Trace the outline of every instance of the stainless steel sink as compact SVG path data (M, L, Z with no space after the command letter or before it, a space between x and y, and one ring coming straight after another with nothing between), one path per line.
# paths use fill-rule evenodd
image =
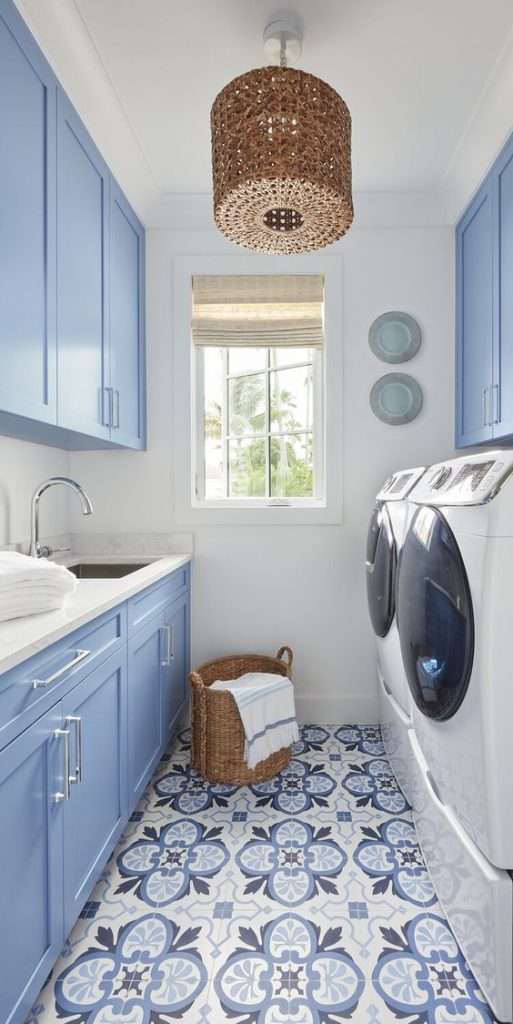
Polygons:
M131 563L97 563L79 562L67 567L78 579L103 579L120 578L130 574L150 564L149 562Z

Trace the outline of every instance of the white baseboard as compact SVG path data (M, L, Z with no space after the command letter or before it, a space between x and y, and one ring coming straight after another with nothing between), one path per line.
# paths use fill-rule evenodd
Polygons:
M318 724L375 724L379 722L379 709L377 695L345 694L335 697L328 695L303 696L296 694L296 710L299 723Z

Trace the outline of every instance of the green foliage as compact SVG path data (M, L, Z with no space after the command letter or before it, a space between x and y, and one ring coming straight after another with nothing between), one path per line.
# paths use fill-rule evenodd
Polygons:
M252 438L248 435L266 433L265 412L265 400L266 374L257 373L229 380L229 432L238 438L229 442L229 464L230 496L235 497L263 497L266 493L266 445L269 441L262 438ZM293 431L302 430L303 426L296 418L296 404L294 394L278 385L279 377L277 373L271 375L270 416L272 430L280 431L280 436L271 436L270 445L271 497L309 497L313 494L312 437L309 431L294 436ZM205 432L207 437L218 440L222 433L222 410L218 403L210 402L205 415Z

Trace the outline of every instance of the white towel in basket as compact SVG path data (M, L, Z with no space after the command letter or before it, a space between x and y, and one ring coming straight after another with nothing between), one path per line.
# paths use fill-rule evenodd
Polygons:
M245 734L245 760L249 769L253 769L257 764L282 748L290 745L299 739L299 733L296 718L293 686L289 679L279 674L254 672L245 674L234 680L220 680L213 683L211 689L228 691L232 694L239 710Z

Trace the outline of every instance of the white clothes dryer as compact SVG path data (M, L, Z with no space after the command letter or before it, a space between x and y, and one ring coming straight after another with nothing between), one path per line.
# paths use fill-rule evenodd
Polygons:
M395 612L397 564L411 513L407 497L424 473L424 466L396 472L386 480L378 494L369 525L366 560L367 593L370 617L376 640L378 689L380 706L380 720L385 748L398 782L408 798L408 781L411 775L408 765L410 753L406 732L410 724L409 711L410 697L401 655Z
M413 754L410 792L419 839L435 888L459 943L498 1020L512 1021L513 887L509 869L513 868L513 745L510 738L513 715L513 452L493 451L451 460L431 467L409 496L415 510L402 548L397 586L397 618L402 656L413 701L410 743Z
M513 644L513 452L495 451L464 457L431 467L410 496L416 507L402 550L398 583L398 624L403 662L414 703L412 716L416 735L443 802L447 803L475 843L495 866L513 869Z

